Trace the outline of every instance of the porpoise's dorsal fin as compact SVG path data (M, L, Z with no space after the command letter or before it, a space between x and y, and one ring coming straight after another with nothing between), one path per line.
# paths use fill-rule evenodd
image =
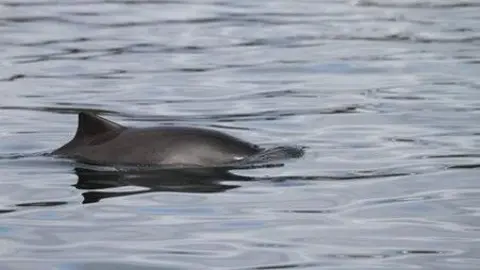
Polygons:
M107 133L114 131L120 131L126 128L121 125L89 112L80 112L78 116L78 125L76 133L73 140L80 140L84 141L95 136Z

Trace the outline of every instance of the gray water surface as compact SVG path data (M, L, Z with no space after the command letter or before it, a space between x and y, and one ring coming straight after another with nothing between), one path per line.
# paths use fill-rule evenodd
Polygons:
M130 269L477 269L480 264L480 57L480 5L478 1L404 0L327 1L141 0L137 1L9 0L0 3L0 269L57 269L61 270ZM159 179L106 172L97 175L78 169L73 162L40 155L61 145L73 136L77 123L77 112L91 110L128 126L179 124L214 128L264 146L284 144L307 146L307 154L280 167L232 171L232 175L218 180L167 175Z

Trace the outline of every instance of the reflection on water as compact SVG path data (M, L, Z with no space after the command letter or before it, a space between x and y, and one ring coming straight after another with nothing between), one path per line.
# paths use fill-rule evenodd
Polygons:
M205 193L211 193L220 192L239 187L239 185L230 185L220 183L223 181L246 181L251 179L247 177L238 176L234 174L226 172L198 172L186 170L160 170L145 172L117 172L113 171L109 172L89 170L76 167L75 172L78 177L78 181L74 186L80 190L91 190L130 186L141 187L143 190L135 191L91 191L87 191L81 194L84 198L83 203L94 203L106 198L132 195L153 192L160 192L164 191L168 192Z

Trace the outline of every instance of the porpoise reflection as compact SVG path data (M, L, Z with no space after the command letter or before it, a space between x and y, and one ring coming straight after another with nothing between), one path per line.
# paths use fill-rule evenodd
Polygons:
M77 189L85 191L82 194L84 204L98 202L103 199L108 198L120 197L157 192L199 193L218 193L240 187L241 182L254 180L254 178L237 175L229 172L211 171L207 174L199 173L185 169L160 170L148 172L129 172L107 171L98 171L77 167L74 172L78 177L78 182L74 185ZM112 190L117 187L136 187L137 189L131 191L127 190ZM229 181L233 183L223 183Z
M74 138L63 146L52 152L52 154L77 160L81 162L104 165L148 165L172 167L206 167L225 166L239 164L254 163L258 161L265 162L276 160L301 157L304 152L302 148L292 147L278 147L266 149L224 133L214 130L192 127L166 126L139 128L124 126L88 112L81 112L78 116L78 126Z

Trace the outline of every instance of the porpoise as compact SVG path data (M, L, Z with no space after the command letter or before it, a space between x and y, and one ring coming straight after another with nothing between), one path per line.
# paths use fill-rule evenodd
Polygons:
M141 128L124 126L89 112L79 112L78 117L78 126L74 138L51 153L55 155L75 159L81 162L104 165L149 165L173 167L206 167L233 164L253 156L262 156L265 150L259 146L215 130L193 127L167 126ZM293 153L293 157L302 155L303 151L299 153ZM287 155L292 154L287 151Z

